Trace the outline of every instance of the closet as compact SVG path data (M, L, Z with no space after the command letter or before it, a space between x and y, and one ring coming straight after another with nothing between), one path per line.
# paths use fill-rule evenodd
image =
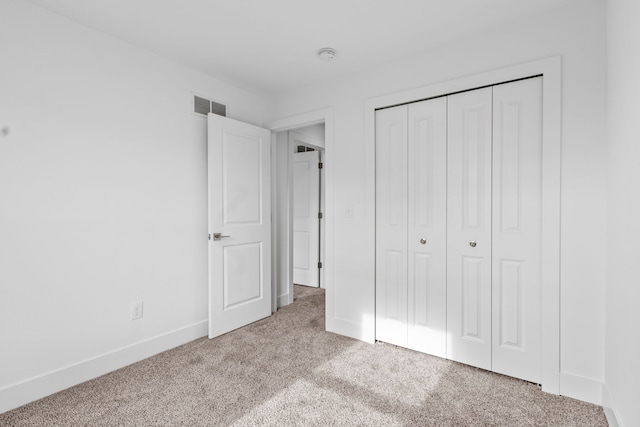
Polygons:
M536 77L383 109L376 111L376 339L534 382L540 383L542 199L542 77Z

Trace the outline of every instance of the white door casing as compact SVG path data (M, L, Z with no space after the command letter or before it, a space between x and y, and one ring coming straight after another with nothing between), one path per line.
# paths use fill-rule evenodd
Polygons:
M319 152L315 150L293 154L293 280L295 284L318 287L319 274L318 270L319 254L319 220L318 215L320 211L319 174Z
M447 358L491 371L491 170L492 108L492 90L490 87L448 96L447 219L448 246L447 251Z
M541 383L541 268L542 246L542 77L493 86L493 180L492 273L493 323L492 370L536 383Z
M269 130L209 113L208 120L208 188L209 230L211 234L209 244L209 337L212 338L271 315L271 251L270 184L270 154L271 134ZM216 240L212 237L215 232L227 237Z
M408 348L446 358L446 193L447 101L446 97L441 97L408 105L408 178L407 182L408 194L408 245L407 272L408 276L407 343Z
M400 346L407 347L407 178L407 105L376 111L376 253L376 294L375 305L376 339Z

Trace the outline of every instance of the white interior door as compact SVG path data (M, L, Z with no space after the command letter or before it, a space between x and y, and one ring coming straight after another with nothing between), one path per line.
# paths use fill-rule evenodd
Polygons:
M407 191L407 105L384 109L376 112L376 298L375 315L377 340L401 346L407 347Z
M447 358L491 371L491 279L491 235L492 111L492 87L448 96L448 161L447 208L448 213L447 230L448 237L447 272Z
M320 248L319 243L319 220L318 215L320 211L319 164L319 152L314 150L293 154L293 276L294 284L319 287L319 270L318 265Z
M493 291L493 331L492 370L540 384L541 342L541 312L542 176L542 78L536 78L495 86L493 90L494 123L493 128L493 234L492 273Z
M215 337L270 315L271 309L270 152L271 135L269 130L209 113L208 120L208 185L209 229L211 239L209 243L209 338ZM214 237L218 233L221 237Z
M446 207L447 105L446 96L411 104L408 108L408 269L408 315L407 347L413 349L446 358Z

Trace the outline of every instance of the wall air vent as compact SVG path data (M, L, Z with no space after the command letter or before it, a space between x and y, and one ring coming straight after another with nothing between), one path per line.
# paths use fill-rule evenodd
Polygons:
M299 152L304 152L315 151L315 149L310 147L307 147L302 145L298 145L296 148L296 152L301 153Z
M222 116L226 116L226 105L208 99L197 95L193 95L193 112L197 115L206 117L208 113L213 113Z

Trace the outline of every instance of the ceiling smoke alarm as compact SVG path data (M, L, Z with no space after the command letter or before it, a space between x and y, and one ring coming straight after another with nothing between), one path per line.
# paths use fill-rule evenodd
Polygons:
M330 61L334 59L336 54L336 53L335 49L331 48L323 48L318 51L318 56L322 59L326 61Z

